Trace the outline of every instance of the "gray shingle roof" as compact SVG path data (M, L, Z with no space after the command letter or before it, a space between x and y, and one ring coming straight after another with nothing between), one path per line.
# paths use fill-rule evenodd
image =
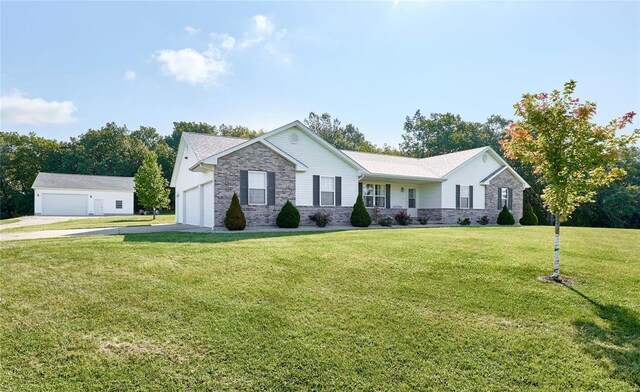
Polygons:
M373 174L434 178L441 178L485 149L486 147L471 149L422 159L342 150L342 152ZM227 137L185 132L183 136L193 151L198 161L202 160L236 146L247 141L247 139Z
M39 172L31 188L77 189L109 190L116 191L125 191L134 192L134 182L133 177L99 176L97 175L83 175Z
M375 174L393 175L417 177L422 177L441 178L479 153L487 147L482 147L421 159L387 155L349 151L344 150L342 151L369 171Z
M202 160L240 144L245 142L249 139L247 139L219 136L186 132L182 133L186 141L192 149L198 161Z

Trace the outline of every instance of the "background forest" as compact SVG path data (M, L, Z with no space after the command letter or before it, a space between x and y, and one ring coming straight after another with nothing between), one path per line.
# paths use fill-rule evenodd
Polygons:
M38 172L127 176L133 176L150 150L156 153L166 179L170 179L180 138L183 132L250 138L261 135L265 130L252 130L244 126L218 125L190 122L174 122L171 135L161 136L154 127L141 126L135 131L111 122L99 129L92 129L65 142L43 138L33 133L23 135L13 132L0 132L0 213L2 218L33 214L33 193L31 186ZM403 141L398 147L386 145L378 146L365 139L365 135L352 123L343 125L340 120L327 113L321 115L311 112L304 122L313 131L339 149L400 155L420 158L489 145L502 156L498 142L511 121L498 116L491 116L484 122L469 122L452 113L433 113L427 116L418 111L405 119ZM596 195L595 202L580 206L566 225L604 227L640 228L640 148L632 147L623 151L618 164L628 172L626 177L610 186L601 188ZM525 191L525 201L531 204L542 225L549 221L540 194L545 185L531 169L515 161L507 160L532 187Z

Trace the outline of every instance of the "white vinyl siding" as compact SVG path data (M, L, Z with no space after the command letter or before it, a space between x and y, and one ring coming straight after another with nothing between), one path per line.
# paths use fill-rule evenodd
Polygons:
M320 206L335 206L335 177L330 177L320 176Z
M187 215L192 216L194 213L200 215L200 203L194 204L188 200L184 200L183 194L185 190L196 188L201 184L205 184L212 181L214 173L210 172L203 173L190 171L188 168L197 163L196 157L191 149L188 145L185 140L181 140L182 154L176 157L176 163L174 170L178 167L178 161L180 159L179 172L176 177L175 190L176 198L175 198L177 214L176 215L176 222L186 224ZM204 208L214 208L214 202L213 198L209 199L205 198L204 201L205 205Z
M267 172L248 171L248 201L249 205L266 205L267 201Z
M266 140L309 167L305 172L296 172L296 206L313 206L313 175L342 177L341 184L341 206L351 206L355 203L358 193L358 174L356 169L308 135L296 127L294 127L270 137ZM298 134L298 142L294 144L289 140L289 135L294 132Z
M38 215L94 215L94 208L95 200L102 200L102 213L105 215L129 215L133 214L134 202L133 192L104 190L66 189L36 188L34 191L34 213ZM45 201L45 194L53 194L62 195ZM122 209L116 209L116 200L122 200ZM54 209L51 208L53 202Z
M446 181L441 184L441 208L447 208L456 209L456 185L461 184L473 186L473 209L485 209L485 186L480 185L480 181L487 177L502 166L496 159L489 155L485 163L482 159L483 154L479 154L463 166L446 176Z

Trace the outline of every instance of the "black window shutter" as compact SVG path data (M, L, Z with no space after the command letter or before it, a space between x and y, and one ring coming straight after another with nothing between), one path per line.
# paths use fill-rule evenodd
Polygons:
M391 186L390 184L386 184L385 194L386 196L386 207L387 209L391 208Z
M497 192L498 192L497 199L497 208L500 209L502 208L502 196L501 198L502 192L502 188L500 187L499 186Z
M508 209L511 210L512 210L512 205L513 207L512 201L513 191L512 193L512 188L508 188Z
M335 178L335 206L341 206L341 195L342 191L341 186L341 177L337 176Z
M314 175L313 178L313 206L319 206L320 202L320 176L318 175Z
M362 195L363 189L363 185L360 181L358 184L358 193L361 197Z
M460 185L456 185L456 199L455 206L456 204L456 209L459 209L460 207Z
M473 209L473 186L469 186L469 208L472 209Z
M270 205L275 205L275 194L276 196L275 187L275 172L267 172L267 204Z
M241 170L240 173L240 204L243 205L247 205L248 203L248 171L246 170Z

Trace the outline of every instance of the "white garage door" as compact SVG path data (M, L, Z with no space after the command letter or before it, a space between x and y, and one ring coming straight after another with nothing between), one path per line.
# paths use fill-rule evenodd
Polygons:
M42 196L42 215L50 215L73 216L87 215L87 195L77 194L64 194L44 193Z
M208 227L212 227L213 225L213 183L209 183L203 186L203 226Z
M199 187L185 192L184 196L185 200L184 205L185 205L185 209L183 213L185 217L185 224L192 225L199 225L200 223L199 219L200 215Z

